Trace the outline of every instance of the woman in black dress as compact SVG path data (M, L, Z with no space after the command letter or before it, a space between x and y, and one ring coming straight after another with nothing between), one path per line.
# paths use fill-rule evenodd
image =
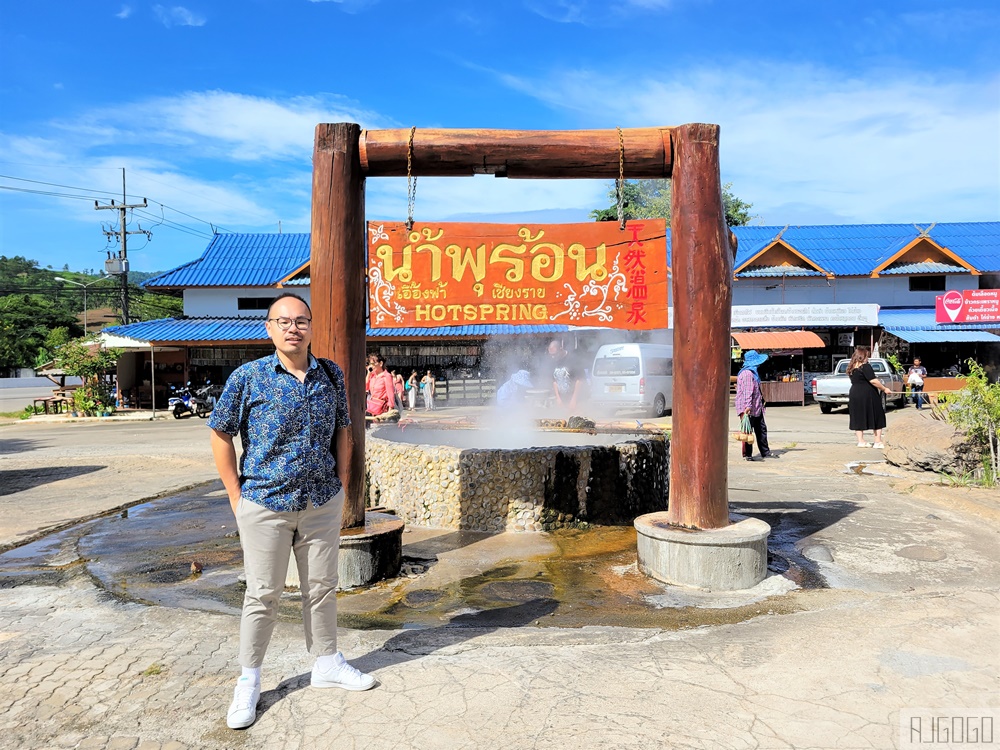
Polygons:
M867 347L857 347L848 366L848 372L851 382L849 398L850 429L856 432L858 447L874 447L880 449L884 447L882 441L882 431L886 425L885 413L880 392L890 393L890 389L880 382L868 361L871 350ZM867 429L874 431L874 444L864 442L864 433Z

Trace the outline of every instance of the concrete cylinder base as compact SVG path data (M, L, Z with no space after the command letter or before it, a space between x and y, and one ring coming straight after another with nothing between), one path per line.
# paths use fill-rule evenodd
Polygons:
M735 515L730 516L731 524L723 528L707 530L694 530L671 526L667 521L667 512L658 512L638 517L633 523L637 531L638 563L640 571L662 582L697 587L712 590L738 590L752 588L765 578L767 567L767 539L770 529L768 524L758 519Z
M401 564L402 533L405 523L395 515L378 512L366 512L364 528L342 530L341 534L338 567L339 576L338 591L371 584L398 574ZM299 588L300 584L297 566L292 552L286 577L286 587Z

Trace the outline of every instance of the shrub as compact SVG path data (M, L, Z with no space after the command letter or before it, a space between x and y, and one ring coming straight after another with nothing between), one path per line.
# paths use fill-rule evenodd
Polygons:
M970 371L964 388L949 399L948 420L964 430L973 442L980 446L984 457L985 480L987 484L996 485L1000 479L1000 446L997 441L1000 437L1000 384L990 382L983 367L973 359L967 360Z
M103 349L94 338L83 338L70 341L59 348L55 361L67 374L82 377L82 385L73 393L74 409L78 412L92 417L109 408L105 405L114 404L110 383L104 377L108 371L114 367L123 350L119 349Z

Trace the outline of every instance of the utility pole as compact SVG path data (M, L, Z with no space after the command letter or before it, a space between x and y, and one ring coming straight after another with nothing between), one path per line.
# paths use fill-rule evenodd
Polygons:
M142 204L127 204L125 184L125 171L123 167L123 198L121 204L116 204L113 198L108 206L101 206L95 200L95 210L117 210L119 214L119 231L103 230L107 238L117 237L119 241L119 251L114 257L110 251L105 262L105 271L109 274L120 278L120 302L122 325L130 324L128 281L127 235L142 234L151 240L152 232L140 229L132 231L126 231L126 212L131 209L148 207L147 201L144 197Z

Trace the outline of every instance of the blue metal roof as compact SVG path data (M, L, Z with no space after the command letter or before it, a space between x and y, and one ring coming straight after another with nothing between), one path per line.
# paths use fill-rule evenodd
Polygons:
M969 323L953 324L935 323L935 308L883 308L878 311L878 324L889 331L926 331L943 330L960 331L1000 329L1000 322L984 323Z
M117 336L148 342L241 341L268 341L263 318L167 318L105 328L103 332Z
M259 341L263 344L269 340L265 330L263 318L168 318L111 327L104 329L105 333L142 342L216 342ZM512 325L471 325L434 328L422 328L366 329L366 336L372 338L404 337L411 338L477 338L487 336L564 333L572 329L568 325L556 325L518 326Z
M894 264L879 272L880 275L903 275L926 274L957 273L966 273L967 269L958 265L933 262L921 262L917 263Z
M929 232L931 238L957 255L981 272L1000 272L1000 222L967 222L965 223L944 223L935 225Z
M278 234L255 234L234 233L215 235L201 257L146 281L142 286L157 288L175 288L237 286L243 287L262 286L273 286L308 262L310 258L310 235L306 233Z
M790 266L750 266L736 275L741 278L787 276L819 276L824 277L827 275L810 267Z
M935 330L929 331L924 330L916 331L896 329L885 329L890 333L909 343L958 343L977 342L1000 343L1000 337L989 332L972 330L968 331L944 330L939 331Z
M983 272L1000 272L1000 222L977 222L972 223L835 225L748 227L732 228L740 243L734 266L740 266L780 236L780 240L820 267L840 276L867 276L879 265L920 236L920 229L926 230L929 238ZM968 272L957 267L947 272Z

